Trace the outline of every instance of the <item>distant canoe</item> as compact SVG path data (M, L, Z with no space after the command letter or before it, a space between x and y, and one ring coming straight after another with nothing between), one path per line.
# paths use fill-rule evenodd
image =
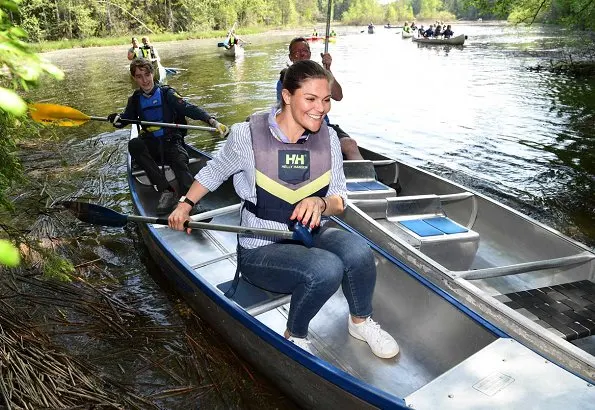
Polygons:
M437 45L463 45L467 37L466 35L461 34L461 35L447 39L443 38L413 38L413 41L419 43Z
M245 54L244 53L244 48L240 45L234 45L226 49L225 47L219 48L222 50L222 54L227 57L234 57Z
M154 78L155 82L164 83L166 82L167 72L166 67L162 66L160 62L154 63L154 65L155 70L154 71Z
M166 75L175 75L180 73L183 71L187 71L187 69L175 67L164 67Z
M326 37L327 36L311 36L309 37L304 37L305 40L308 41L312 42L317 41L324 41ZM335 42L336 40L336 36L330 36L329 39L330 42Z
M388 25L384 25L384 28L389 29L403 28L403 26L390 25L390 24Z

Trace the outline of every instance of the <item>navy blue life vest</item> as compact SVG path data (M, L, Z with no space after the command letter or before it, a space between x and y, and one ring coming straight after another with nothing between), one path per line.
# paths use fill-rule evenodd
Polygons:
M144 121L159 122L164 122L164 111L163 107L164 105L162 91L158 86L154 93L149 98L142 92L139 97L140 98L139 102L141 114L140 118ZM154 137L161 137L165 135L165 130L161 127L151 126L147 126L147 131L151 132Z
M145 121L184 124L188 124L184 115L178 115L176 111L171 108L168 102L168 94L173 90L171 87L162 85L157 88L151 97L146 97L140 89L135 91L133 95L132 101L135 106L133 111L140 120ZM177 135L183 138L187 133L186 129L166 128L152 126L142 126L143 136L166 137L170 137L173 135Z
M299 143L283 143L275 138L270 131L268 123L268 114L256 114L250 117L250 128L255 161L256 191L257 199L256 204L246 201L245 208L260 218L290 224L290 217L297 203L306 197L315 196L326 196L331 179L331 168L332 168L329 132L327 125L323 122L320 130Z

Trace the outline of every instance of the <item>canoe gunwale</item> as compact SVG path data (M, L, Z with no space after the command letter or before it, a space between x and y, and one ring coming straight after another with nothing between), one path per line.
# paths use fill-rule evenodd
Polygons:
M459 46L464 45L466 38L467 37L463 34L447 39L441 38L437 38L413 37L411 41L421 44L444 45L455 45Z

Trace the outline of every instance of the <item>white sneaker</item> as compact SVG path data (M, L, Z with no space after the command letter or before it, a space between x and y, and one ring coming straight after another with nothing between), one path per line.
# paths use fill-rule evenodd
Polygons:
M399 353L399 347L394 338L385 331L381 329L379 324L375 322L369 317L363 322L358 324L353 323L351 316L348 319L348 328L350 335L357 339L367 342L375 355L381 358L391 358L395 356Z
M313 351L311 349L311 342L306 338L300 338L291 336L287 339L302 349L311 354L314 355Z

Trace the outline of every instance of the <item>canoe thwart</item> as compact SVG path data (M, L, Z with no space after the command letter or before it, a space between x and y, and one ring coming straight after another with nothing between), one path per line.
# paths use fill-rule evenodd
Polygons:
M274 309L290 302L291 298L291 294L286 294L271 292L253 285L241 276L235 292L230 299L234 301L248 312L251 316L256 316ZM216 287L224 293L229 289L232 284L233 280L231 280L220 284Z
M485 279L518 274L547 269L559 268L569 266L577 265L589 262L595 259L595 256L589 252L585 252L578 254L569 256L538 261L521 263L513 265L504 266L458 272L452 272L452 277L470 280Z
M468 269L472 264L479 247L480 234L447 217L442 205L441 197L437 195L413 195L401 197L391 197L373 200L352 200L352 203L373 219L384 220L385 227L390 225L390 229L394 234L450 270L459 270ZM445 195L445 202L463 200L474 196L466 192L461 193Z

